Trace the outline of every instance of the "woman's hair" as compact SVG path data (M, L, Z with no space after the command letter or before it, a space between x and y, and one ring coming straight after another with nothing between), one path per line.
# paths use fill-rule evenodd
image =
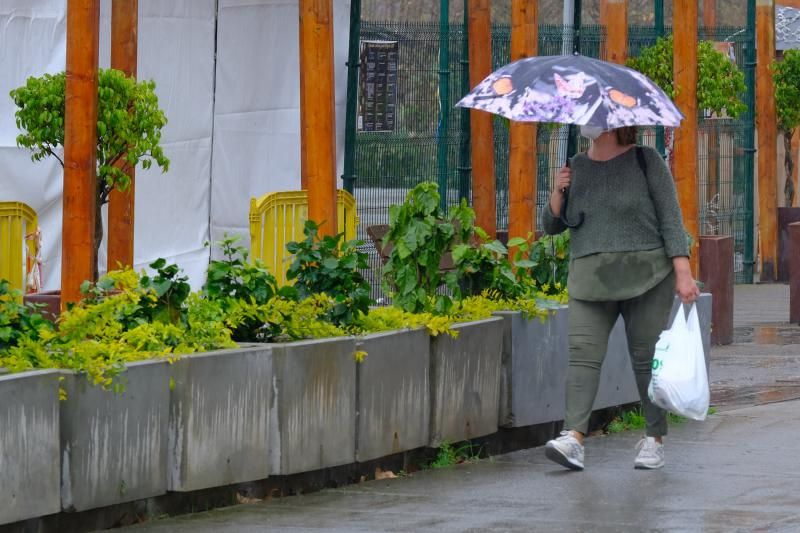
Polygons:
M615 129L617 140L619 144L623 146L627 146L632 144L636 144L637 140L638 128L635 126L628 126Z

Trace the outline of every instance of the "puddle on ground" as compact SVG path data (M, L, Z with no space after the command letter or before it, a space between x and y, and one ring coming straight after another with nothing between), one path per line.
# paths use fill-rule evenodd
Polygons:
M734 344L783 345L792 345L796 344L800 345L800 326L789 324L779 324L775 325L739 326L734 329Z
M717 406L727 406L758 405L800 399L800 379L793 382L784 382L766 385L729 387L721 386L712 386L711 395L711 404Z

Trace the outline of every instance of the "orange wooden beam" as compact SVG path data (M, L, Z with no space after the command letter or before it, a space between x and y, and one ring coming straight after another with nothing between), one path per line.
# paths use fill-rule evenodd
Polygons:
M675 156L674 173L678 196L686 228L693 238L695 243L691 251L692 272L698 274L698 191L697 168L697 132L698 122L697 99L697 82L698 78L697 59L698 4L696 0L674 0L674 78L677 91L675 101L686 118L676 130L674 152Z
M119 268L119 266L132 267L134 262L135 169L131 167L127 171L131 181L129 189L123 192L114 189L109 196L108 215L108 254L107 267L109 271ZM113 0L112 7L111 28L111 67L122 71L128 76L136 78L137 72L138 32L138 0Z
M776 3L778 6L796 8L794 9L800 9L800 0L778 0Z
M759 207L758 226L759 230L761 281L774 281L777 275L778 239L777 216L777 116L772 73L770 66L775 57L775 0L756 0L756 47L757 55L756 78L756 126L758 134L758 201Z
M100 0L67 0L67 37L64 160L63 214L62 237L62 269L61 274L62 290L61 305L63 310L67 304L81 300L80 287L83 281L93 279L97 266L94 242L97 195L96 186L96 139L97 117Z
M604 18L607 30L607 59L612 62L620 64L624 64L627 58L628 40L628 4L627 0L605 0L605 14Z
M717 0L703 0L703 26L706 28L712 28L716 27L717 23Z
M508 237L526 237L530 233L535 233L536 220L537 175L536 124L511 122L509 134L509 196ZM511 61L537 55L538 43L538 0L512 0L511 9Z
M607 27L608 21L608 9L607 5L609 0L600 0L599 9L599 25Z
M476 224L485 230L493 239L496 235L496 188L494 168L494 148L493 115L483 111L471 110L470 115L472 154L472 186L473 206L476 212ZM468 7L469 73L470 85L473 87L479 84L492 70L491 13L491 0L469 0Z
M333 235L337 233L336 185L335 114L332 0L299 0L300 28L300 94L301 136L301 183L303 188L308 190L308 218L322 224L319 232L324 235Z

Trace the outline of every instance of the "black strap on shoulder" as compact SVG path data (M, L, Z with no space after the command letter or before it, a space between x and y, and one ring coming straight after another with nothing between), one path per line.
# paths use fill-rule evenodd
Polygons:
M641 146L637 145L635 148L638 164L646 179L647 177L647 165L644 150Z

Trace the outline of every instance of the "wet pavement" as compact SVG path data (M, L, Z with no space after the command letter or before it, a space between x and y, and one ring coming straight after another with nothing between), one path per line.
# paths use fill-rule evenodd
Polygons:
M800 531L800 463L797 459L797 442L800 437L800 404L797 400L717 413L704 422L685 422L673 427L667 442L667 466L661 471L642 471L632 469L638 435L631 432L587 439L585 472L570 472L547 461L540 447L445 469L424 471L398 479L376 481L294 497L219 510L130 528L131 533L245 533L290 531L371 532L564 531L613 532L667 531L671 532Z
M671 532L800 531L800 461L797 456L800 422L800 326L788 326L788 289L784 286L737 287L735 345L713 348L711 359L712 401L720 410L703 422L688 421L671 427L667 443L667 466L658 472L633 470L634 446L640 436L635 431L587 439L585 472L569 472L547 461L540 447L449 468L417 472L410 476L365 483L311 494L249 504L193 515L157 521L130 528L131 533L233 533L326 531L337 532L385 531L390 532L556 531L615 532L666 531Z

